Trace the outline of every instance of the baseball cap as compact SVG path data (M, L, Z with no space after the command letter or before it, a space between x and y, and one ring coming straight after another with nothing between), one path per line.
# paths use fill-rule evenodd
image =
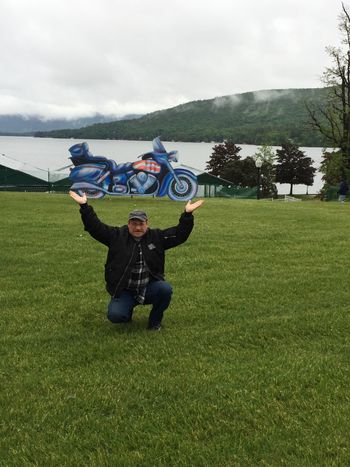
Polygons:
M146 220L147 222L148 218L147 214L143 211L137 210L135 210L129 213L129 220L133 219L137 219L145 222Z

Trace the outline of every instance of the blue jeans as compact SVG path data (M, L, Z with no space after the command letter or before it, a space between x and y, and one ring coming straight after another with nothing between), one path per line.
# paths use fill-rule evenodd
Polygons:
M164 311L167 309L170 303L172 294L172 288L170 284L164 281L153 281L147 285L144 305L151 304L153 305L149 317L149 325L154 326L160 324L163 318ZM134 307L139 304L130 291L124 290L118 298L112 298L108 306L107 315L108 319L113 323L123 323L131 321Z

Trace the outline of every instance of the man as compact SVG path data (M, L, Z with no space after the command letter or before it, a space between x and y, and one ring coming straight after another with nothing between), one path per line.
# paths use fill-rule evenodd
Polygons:
M148 228L148 216L144 211L134 210L129 215L128 224L121 227L112 227L101 222L98 218L92 207L88 204L86 195L81 196L73 191L69 191L70 196L80 205L80 212L85 229L94 238L108 247L108 252L105 270L106 289L112 298L108 306L107 318L114 323L131 322L134 307L139 304L153 304L149 317L148 328L152 330L160 330L164 312L171 302L172 288L164 279L165 250L172 248L185 242L193 229L194 218L192 212L203 204L203 199L193 203L189 201L186 205L185 210L181 215L177 226L162 230Z
M347 194L349 191L349 186L347 181L345 177L343 177L339 185L338 195L339 195L338 201L343 203L346 200Z

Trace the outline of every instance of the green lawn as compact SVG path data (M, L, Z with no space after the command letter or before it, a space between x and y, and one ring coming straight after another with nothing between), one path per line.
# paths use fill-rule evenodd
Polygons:
M350 204L311 202L287 203L283 202L211 199L195 214L195 228L188 242L167 253L167 278L174 286L173 301L165 316L163 330L159 333L146 331L149 307L136 307L133 324L113 325L106 320L107 296L102 275L107 250L83 232L77 205L66 195L0 193L0 299L1 333L0 360L0 465L5 466L305 466L350 465L350 303L349 298L350 238ZM147 209L153 226L166 227L175 224L184 205L167 200L114 198L92 202L101 219L111 225L124 223L128 212L136 207Z

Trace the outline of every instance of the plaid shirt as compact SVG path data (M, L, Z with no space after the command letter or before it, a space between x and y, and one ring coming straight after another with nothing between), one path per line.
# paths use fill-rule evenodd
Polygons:
M145 261L144 260L141 247L141 244L138 240L137 244L138 250L138 256L131 271L130 277L127 285L126 289L130 291L134 294L136 300L141 304L144 302L145 298L146 288L149 282L149 270Z

